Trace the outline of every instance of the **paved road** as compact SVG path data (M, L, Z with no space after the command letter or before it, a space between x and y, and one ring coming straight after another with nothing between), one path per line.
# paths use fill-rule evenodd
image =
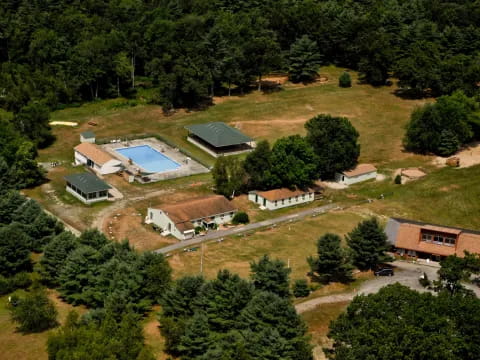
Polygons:
M322 304L350 301L357 295L362 294L370 294L378 292L383 287L390 284L399 283L420 292L425 292L429 291L421 286L418 280L420 276L425 272L430 280L438 280L437 272L439 268L438 263L432 263L431 265L415 264L402 261L396 261L392 264L397 268L393 277L386 276L376 277L374 279L365 281L361 286L358 291L350 293L345 293L325 296L306 301L295 306L298 313L302 313L313 309ZM468 288L474 291L479 298L480 296L480 288L471 284L463 284Z
M226 230L213 231L204 236L198 237L171 245L155 250L158 253L167 253L204 242L221 238L233 235L240 234L261 228L272 226L277 224L301 219L306 217L324 213L338 207L336 204L329 204L327 205L305 210L293 214L281 216L279 217L259 222L247 224L247 225Z

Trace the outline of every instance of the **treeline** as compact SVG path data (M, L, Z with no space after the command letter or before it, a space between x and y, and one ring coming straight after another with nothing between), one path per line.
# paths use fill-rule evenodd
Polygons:
M166 339L166 351L184 360L191 359L269 359L308 360L312 359L312 351L305 325L297 313L289 297L289 276L290 270L285 263L265 257L251 264L251 282L225 270L220 271L215 279L207 281L201 277L185 277L178 280L162 299L162 311L159 318L162 334Z
M347 118L321 114L309 120L305 125L307 136L294 135L278 139L271 148L267 141L258 142L256 149L248 154L245 160L229 157L221 157L216 161L212 174L217 192L229 198L237 194L251 190L267 190L284 187L291 188L308 188L315 180L332 178L337 172L353 168L357 163L360 152L360 146L357 141L359 134Z
M412 1L278 0L259 1L199 0L179 1L175 0L133 1L103 0L96 1L64 0L6 0L0 4L2 35L0 39L0 101L3 107L16 112L31 102L38 101L52 108L78 101L122 95L130 96L135 86L145 84L137 75L148 75L159 89L155 100L166 106L194 106L207 101L216 93L227 88L247 89L252 80L274 70L291 70L293 80L302 81L305 74L308 79L320 61L324 64L332 63L359 70L363 80L375 85L385 85L391 76L399 77L401 87L417 95L429 94L436 95L448 94L459 88L469 94L477 91L479 82L480 12L477 1L445 1L423 0Z

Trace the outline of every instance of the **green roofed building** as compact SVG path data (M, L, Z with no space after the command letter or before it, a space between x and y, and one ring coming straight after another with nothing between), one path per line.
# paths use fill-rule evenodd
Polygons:
M190 125L185 127L189 132L187 140L215 157L222 155L232 155L250 151L254 149L255 143L251 138L242 133L238 130L229 126L222 122L211 122L213 123Z
M90 204L96 202L106 200L108 199L108 192L111 187L106 183L100 179L96 176L88 172L83 173L75 174L65 176L64 178L66 182L66 190L74 196L86 204Z

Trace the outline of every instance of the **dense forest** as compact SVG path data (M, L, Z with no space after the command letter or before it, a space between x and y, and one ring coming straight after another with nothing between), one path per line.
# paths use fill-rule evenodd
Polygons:
M123 95L132 95L135 87L145 85L145 75L160 89L151 100L167 106L194 106L207 101L212 95L229 87L245 90L252 80L272 71L294 69L302 51L315 53L311 58L313 62L330 63L359 70L364 81L376 85L386 85L390 76L399 78L401 87L418 95L428 92L433 95L448 94L460 88L469 96L476 90L480 75L480 28L480 8L478 1L404 0L365 0L361 1L341 0L246 0L242 1L218 0L5 0L0 4L0 99L2 107L17 112L32 101L40 101L52 108L79 101ZM295 81L302 77L292 76Z

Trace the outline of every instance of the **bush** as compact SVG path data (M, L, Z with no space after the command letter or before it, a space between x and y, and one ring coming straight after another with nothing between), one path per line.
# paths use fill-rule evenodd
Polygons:
M206 230L205 229L205 228L201 226L196 226L194 230L195 230L195 234L198 234Z
M293 295L298 298L301 297L306 297L310 294L310 290L307 281L304 279L298 279L300 280L296 280L293 286Z
M57 325L57 311L52 301L48 297L45 290L41 288L37 288L23 298L19 299L18 303L10 308L11 317L12 321L18 323L18 330L24 333L37 332L41 332Z
M427 274L424 272L422 276L420 276L419 281L422 287L426 288L430 286L431 285L431 281L428 278Z
M236 225L239 224L244 224L249 223L249 217L247 213L243 212L239 212L235 214L232 220L232 223Z
M398 185L402 184L402 182L401 175L399 174L397 174L394 180L394 183Z
M339 78L339 86L344 88L351 87L351 78L349 73L345 71Z

